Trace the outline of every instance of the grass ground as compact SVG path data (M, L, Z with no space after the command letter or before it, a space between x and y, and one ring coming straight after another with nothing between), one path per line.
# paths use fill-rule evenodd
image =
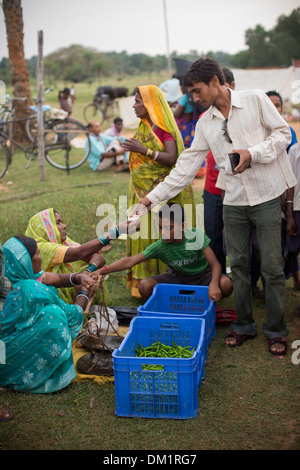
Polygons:
M10 422L0 423L0 449L17 450L130 450L160 451L176 450L181 451L212 450L300 450L299 416L300 390L300 364L292 363L299 358L293 341L300 340L300 319L293 316L293 310L300 301L298 292L294 291L290 279L286 284L287 299L286 320L290 330L288 340L289 352L284 358L276 358L267 351L267 342L261 330L266 314L264 303L254 299L254 317L258 324L258 336L252 341L247 342L239 348L231 349L223 345L227 326L217 325L216 337L209 347L205 376L198 393L198 413L195 419L187 420L122 418L115 416L115 394L113 382L100 385L90 381L73 383L63 391L49 395L20 394L10 391L0 391L0 405L14 411L14 417ZM99 218L96 213L97 207L104 202L118 206L118 196L128 194L129 175L125 173L116 174L112 168L102 174L92 173L87 163L69 175L53 168L46 163L46 182L40 182L38 161L32 162L30 169L25 170L26 162L23 153L16 153L8 172L0 182L0 239L2 243L15 234L24 233L29 219L33 214L47 207L54 207L60 212L68 226L68 235L81 243L94 238ZM125 273L116 273L107 280L111 305L139 306L140 300L132 298L126 288ZM106 256L107 264L126 254L126 241L118 240ZM197 181L194 186L196 203L202 203L202 184ZM219 304L234 309L234 295Z

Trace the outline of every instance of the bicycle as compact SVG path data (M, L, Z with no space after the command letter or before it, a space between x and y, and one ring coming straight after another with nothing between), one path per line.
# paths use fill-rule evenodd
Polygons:
M110 96L104 93L99 94L95 94L93 103L91 103L84 107L83 112L84 118L86 123L97 120L100 125L105 121L113 120L113 118L118 116L118 109L113 99L110 98Z
M44 120L44 137L45 159L53 166L58 169L67 171L68 173L82 165L87 159L91 149L91 144L88 131L82 123L68 117L64 119L52 119ZM6 130L10 124L15 125L16 122L22 121L26 121L31 118L6 120L2 127L0 124L0 179L4 176L12 159L10 148L12 144L24 152L28 159L28 163L25 169L28 169L32 159L38 155L38 148L37 135L35 136L31 146L25 146L13 138Z

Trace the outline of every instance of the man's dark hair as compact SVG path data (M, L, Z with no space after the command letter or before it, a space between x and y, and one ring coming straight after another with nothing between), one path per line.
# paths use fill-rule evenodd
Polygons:
M30 256L30 258L32 258L36 252L37 248L37 243L35 239L25 236L22 235L18 236L14 236L17 240L23 244L23 245L27 250Z
M225 79L225 83L226 81L229 85L230 84L235 80L234 77L233 72L227 67L223 67L222 69Z
M123 122L123 119L119 117L116 117L113 122L114 122L115 125L117 122Z
M209 57L205 58L201 58L195 61L190 67L185 75L184 80L184 84L186 87L190 87L199 82L204 82L207 86L216 75L221 85L224 85L224 76L221 68L217 62L213 59Z
M272 90L267 92L266 91L266 95L270 97L272 96L276 96L279 97L280 101L281 101L281 105L283 105L283 101L281 95L279 94L280 93L274 90Z
M186 219L184 210L182 206L180 204L176 203L169 202L165 204L159 209L158 213L158 217L159 219L163 219L167 218L172 222L180 223L184 223Z

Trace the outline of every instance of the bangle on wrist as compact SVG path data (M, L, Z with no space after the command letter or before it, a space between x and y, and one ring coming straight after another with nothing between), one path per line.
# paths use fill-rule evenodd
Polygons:
M78 276L80 275L78 273L74 273L70 275L70 283L75 286L78 285L82 284L81 283Z
M159 152L157 151L156 150L155 155L153 159L154 161L157 160Z
M85 271L93 272L97 270L97 266L93 263L90 263L86 269L85 267Z
M113 235L113 239L117 239L119 236L119 231L117 227L116 226L112 228L107 232Z
M76 298L81 297L81 296L87 298L85 299L89 300L89 296L88 292L84 291L86 290L80 289L78 293Z
M98 237L99 241L105 246L109 244L109 239L102 235L101 237Z
M107 276L108 274L107 269L104 265L102 269L104 270L104 276Z
M293 203L293 201L291 200L287 200L286 203Z

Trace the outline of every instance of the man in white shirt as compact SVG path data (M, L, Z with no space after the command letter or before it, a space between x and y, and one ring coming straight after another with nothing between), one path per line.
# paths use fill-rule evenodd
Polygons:
M252 226L256 226L259 245L261 250L262 270L265 281L267 316L267 321L263 326L263 330L268 339L268 347L272 354L285 354L287 349L286 338L288 330L284 322L285 300L285 283L281 250L280 213L280 195L289 187L293 187L297 182L291 167L286 151L291 139L289 127L264 92L259 90L239 91L230 90L224 86L224 77L218 64L212 58L202 58L193 63L185 76L185 85L192 94L194 101L208 109L197 123L193 144L180 155L174 168L164 181L139 202L149 210L152 205L156 205L172 198L181 191L192 181L210 149L218 166L225 169L226 177L226 187L223 210L227 250L233 278L236 305L237 321L233 323L225 341L227 345L233 347L256 335L256 323L253 318L250 267ZM228 153L239 153L240 161L233 172ZM141 207L136 207L136 211L140 211Z

